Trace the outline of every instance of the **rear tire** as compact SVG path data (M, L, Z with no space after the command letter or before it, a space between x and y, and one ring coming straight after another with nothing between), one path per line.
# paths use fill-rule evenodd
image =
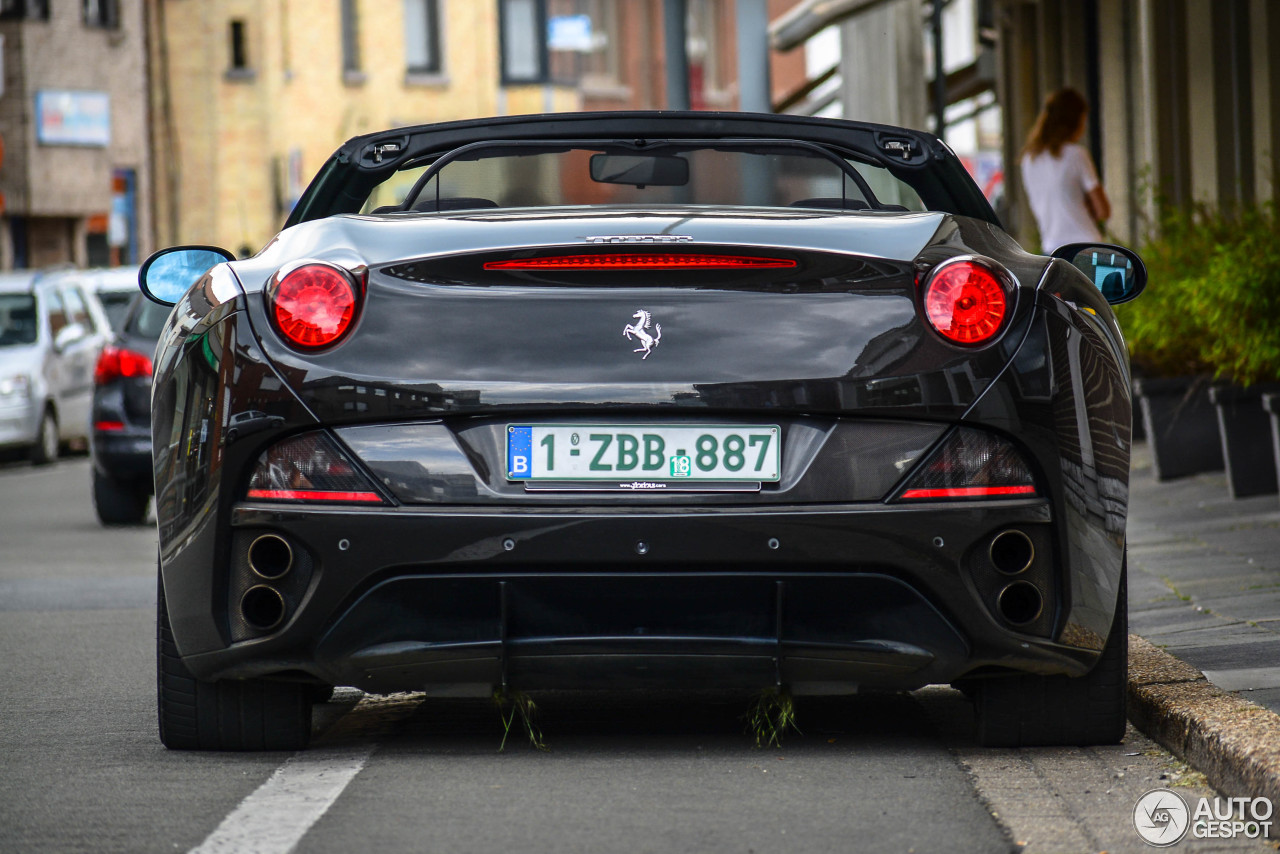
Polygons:
M94 504L100 522L105 525L139 525L145 521L150 494L149 490L135 482L123 481L98 472L94 470L92 475Z
M35 443L30 450L30 459L33 465L41 466L54 462L59 456L60 444L57 420L52 410L46 408L42 416Z
M1122 565L1119 594L1112 626L1101 656L1092 671L1081 677L1027 675L980 680L974 700L979 744L991 747L1012 747L1115 744L1122 740L1126 724L1127 660L1127 569Z
M191 750L296 750L306 747L310 737L311 717L306 684L259 680L226 680L210 682L197 679L182 662L172 636L162 582L158 586L157 621L157 659L159 730L161 742L170 749Z

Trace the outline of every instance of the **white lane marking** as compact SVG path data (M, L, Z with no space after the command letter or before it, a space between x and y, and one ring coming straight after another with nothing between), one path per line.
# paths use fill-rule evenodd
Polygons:
M334 803L350 782L363 768L378 746L372 739L392 733L398 723L412 716L426 697L420 692L375 696L363 696L358 703L329 726L317 740L321 746L297 753L276 770L268 780L233 810L207 838L188 854L288 854ZM352 689L338 688L334 698L353 693ZM341 744L351 739L365 739L364 744Z
M265 782L224 819L221 823L191 854L288 854L330 807L364 766L376 748L375 743L300 752L289 759Z

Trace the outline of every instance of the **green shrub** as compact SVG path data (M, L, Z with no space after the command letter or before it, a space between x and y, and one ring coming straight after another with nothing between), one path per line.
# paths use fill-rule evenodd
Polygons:
M1280 380L1280 230L1274 204L1259 208L1231 214L1202 207L1173 211L1162 217L1159 238L1147 242L1140 251L1149 269L1148 289L1136 301L1117 307L1117 315L1127 338L1135 366L1152 377L1206 373L1244 385Z

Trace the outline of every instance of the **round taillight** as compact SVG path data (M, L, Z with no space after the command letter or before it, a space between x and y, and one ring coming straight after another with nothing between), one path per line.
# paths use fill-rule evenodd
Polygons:
M948 340L961 345L977 345L989 341L1000 329L1008 311L1008 299L1005 288L993 270L979 262L965 259L946 263L933 272L925 287L924 304L927 317L934 329Z
M358 292L351 277L338 268L323 264L309 264L297 268L279 278L270 292L270 307L274 324L287 341L296 346L310 349L326 347L335 343L347 332L355 316Z

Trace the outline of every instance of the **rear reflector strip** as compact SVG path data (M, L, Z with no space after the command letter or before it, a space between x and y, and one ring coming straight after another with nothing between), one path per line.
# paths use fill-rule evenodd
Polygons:
M732 269L795 268L797 264L795 260L774 258L688 254L653 253L649 254L604 254L556 256L485 262L485 270L603 269L628 270Z
M124 431L125 427L124 423L119 421L97 421L93 426L95 431L102 432Z
M336 491L299 490L249 489L247 494L249 499L319 501L352 502L382 503L382 497L373 492L351 491L340 492Z
M899 498L903 500L917 499L995 497L1025 495L1036 495L1036 488L1032 485L1012 485L1006 486L912 489L905 491Z

